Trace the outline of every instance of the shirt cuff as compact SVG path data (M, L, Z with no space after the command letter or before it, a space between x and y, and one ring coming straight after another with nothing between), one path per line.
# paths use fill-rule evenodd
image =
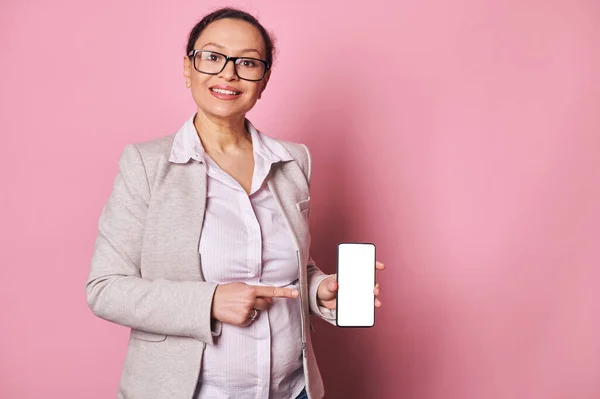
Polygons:
M329 309L323 306L319 305L317 294L318 292L318 288L321 282L332 275L325 275L316 280L314 286L310 288L312 288L310 295L314 302L313 303L317 306L313 306L313 313L318 316L327 321L335 325L336 315L336 309Z

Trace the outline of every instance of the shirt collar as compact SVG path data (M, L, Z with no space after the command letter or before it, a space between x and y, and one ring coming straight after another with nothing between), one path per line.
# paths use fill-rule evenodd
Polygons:
M193 123L195 115L192 115L175 134L170 156L169 161L175 163L187 163L191 159L201 162L204 162L204 150Z
M197 133L194 123L195 114L188 119L175 135L170 156L169 161L175 163L186 163L193 159L199 162L204 162L204 149ZM269 163L283 162L293 160L293 158L281 143L257 130L247 118L245 121L246 127L251 135L253 146L253 152Z

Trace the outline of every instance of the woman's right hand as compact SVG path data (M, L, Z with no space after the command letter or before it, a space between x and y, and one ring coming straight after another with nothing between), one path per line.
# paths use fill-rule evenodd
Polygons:
M265 286L254 286L239 282L223 284L218 285L214 294L212 308L212 317L218 321L242 327L251 324L255 308L258 311L267 310L272 303L272 298L296 298L300 295L297 289Z

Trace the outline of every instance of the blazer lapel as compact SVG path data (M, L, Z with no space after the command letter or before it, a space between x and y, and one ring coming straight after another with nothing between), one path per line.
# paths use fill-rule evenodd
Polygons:
M294 241L300 253L302 262L306 262L308 257L308 249L310 245L310 237L308 227L308 221L301 213L296 204L301 201L306 200L309 196L309 192L305 177L302 171L294 161L284 162L273 165L272 175L268 182L268 186L281 208L283 215L286 220Z
M206 201L206 172L205 165L197 161L192 160L184 164L170 164L163 177L163 184L158 185L152 199L154 211L148 215L153 229L147 231L156 231L152 239L146 241L151 244L147 251L152 254L148 258L162 265L169 264L167 268L161 267L161 276L177 280L203 279L200 265L199 250L199 242L204 216Z

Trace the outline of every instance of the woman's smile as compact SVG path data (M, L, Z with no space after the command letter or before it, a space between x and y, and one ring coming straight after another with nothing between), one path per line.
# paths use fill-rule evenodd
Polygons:
M208 88L212 95L221 100L233 100L238 98L244 93L230 86L220 85L215 85Z

